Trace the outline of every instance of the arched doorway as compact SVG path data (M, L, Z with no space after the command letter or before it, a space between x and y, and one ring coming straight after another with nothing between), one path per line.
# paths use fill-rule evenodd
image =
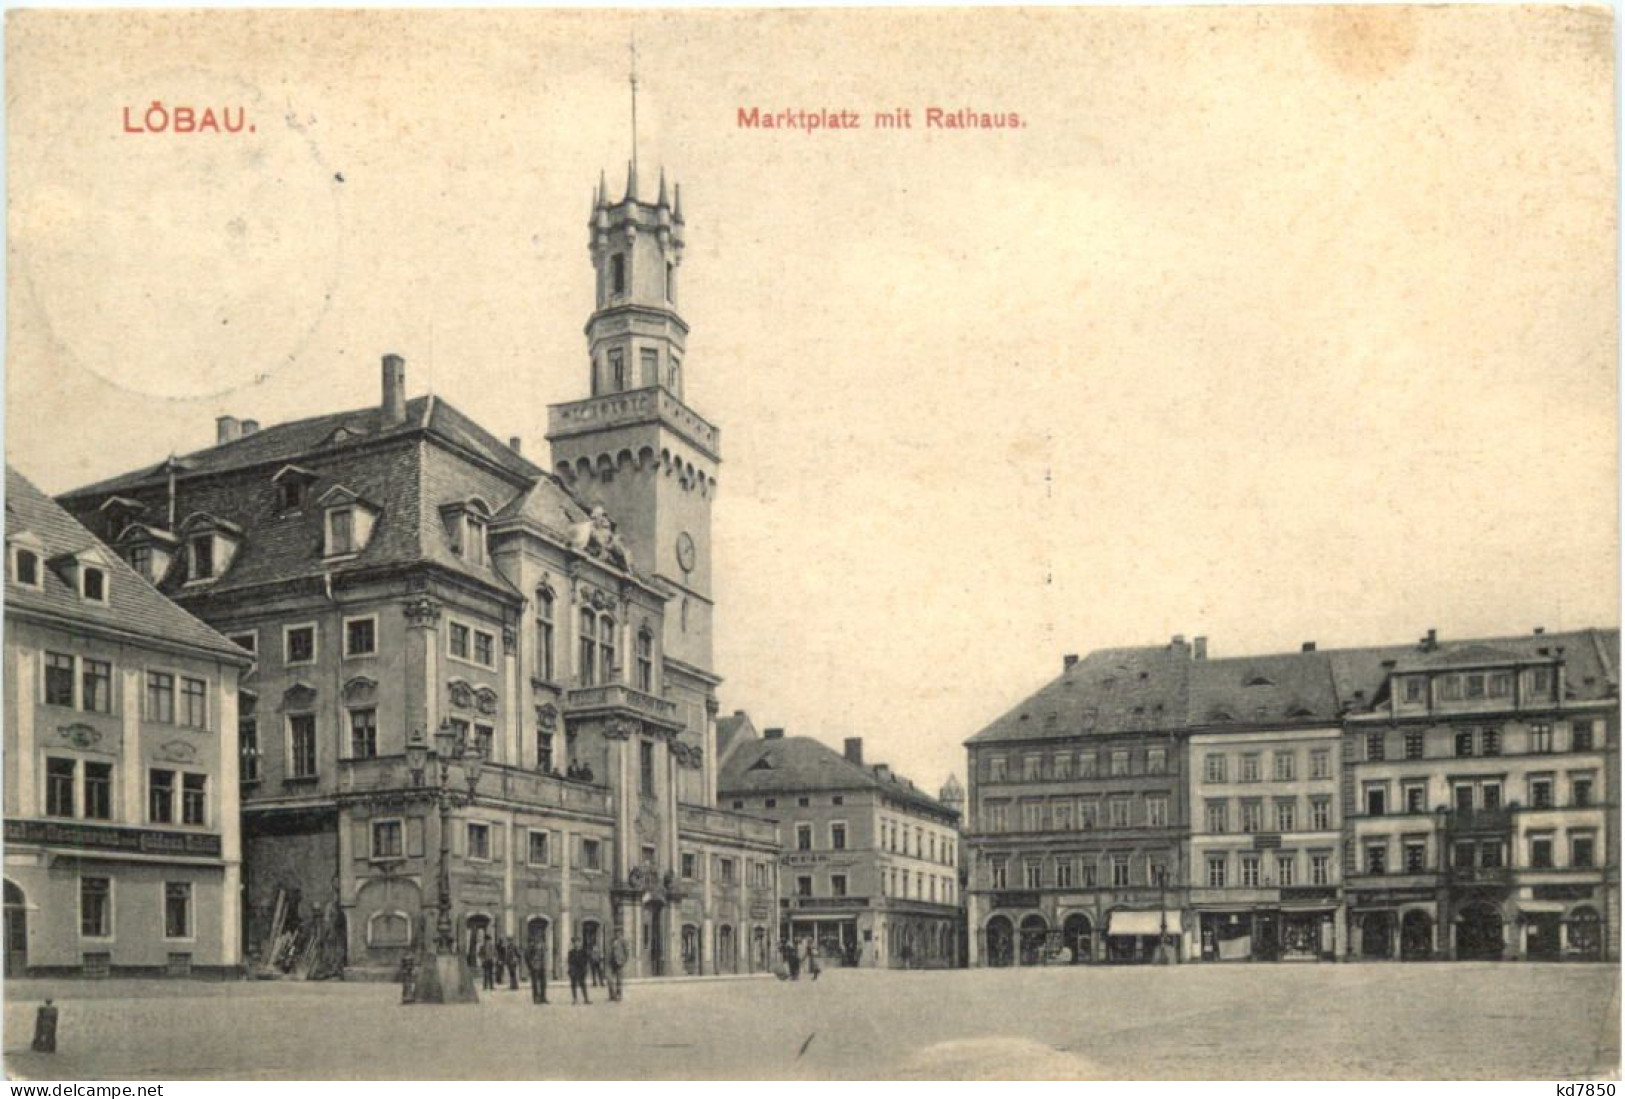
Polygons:
M1014 928L1012 922L1005 916L996 916L988 921L986 932L987 950L987 964L991 966L1002 967L1013 965L1014 960Z
M1458 915L1456 933L1456 957L1461 960L1497 959L1501 957L1504 947L1502 918L1497 908L1489 903L1473 903L1463 908Z
M1023 919L1020 926L1020 965L1027 966L1043 964L1048 930L1047 922L1039 914L1032 914Z
M684 973L691 975L699 974L701 965L699 928L691 924L684 924L680 932L680 944L682 965Z
M466 964L478 973L483 968L479 957L481 944L491 938L493 931L493 923L490 916L482 913L465 915L464 924L464 951ZM492 947L494 951L494 941Z
M1596 910L1588 906L1582 906L1574 910L1568 917L1568 956L1581 960L1600 960L1602 956L1602 930L1600 918Z
M752 937L751 960L752 972L766 972L770 967L768 955L768 935L766 926L757 925L752 930Z
M1433 924L1429 915L1422 910L1414 909L1404 915L1401 927L1401 955L1404 960L1424 960L1432 956L1433 948Z
M719 973L734 973L737 969L737 960L734 929L731 925L723 924L718 927L717 934L716 968Z
M550 939L551 924L547 918L542 916L533 916L527 920L525 930L525 948L526 957L530 957L530 947L540 942L547 965L548 976L553 976L556 966L553 945Z
M1557 961L1562 955L1561 915L1556 912L1538 912L1525 914L1526 952L1529 961Z
M1082 913L1073 913L1066 918L1063 925L1063 941L1070 954L1070 959L1073 964L1082 964L1092 960L1092 948L1093 938L1091 921L1088 916Z
M4 963L4 974L7 978L24 976L27 968L27 950L28 946L26 897L22 889L10 880L5 880L3 901L5 958Z
M1395 928L1395 915L1391 912L1370 912L1364 916L1361 926L1361 954L1368 958L1387 958L1392 956L1392 945Z
M665 905L655 899L645 903L643 910L643 947L649 959L649 974L655 976L665 975L665 965L664 948L667 922Z

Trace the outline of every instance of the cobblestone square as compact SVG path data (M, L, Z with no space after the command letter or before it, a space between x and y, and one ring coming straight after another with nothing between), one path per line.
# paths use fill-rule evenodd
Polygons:
M13 1078L94 1079L970 1078L1191 1079L1570 1079L1618 1075L1620 969L1608 965L1359 964L1017 969L920 972L829 971L820 981L726 980L632 985L624 1002L571 1006L566 985L550 986L551 1005L534 1007L526 991L490 993L477 1007L401 1006L394 986L375 984L116 982L9 982L5 1007L6 1068ZM45 994L61 1007L60 1051L52 1057L27 1051L35 1010Z

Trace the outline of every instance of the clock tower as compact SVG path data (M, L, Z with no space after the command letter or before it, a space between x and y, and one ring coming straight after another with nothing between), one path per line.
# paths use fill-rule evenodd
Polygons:
M593 196L588 243L594 275L595 307L586 324L590 397L549 407L549 437L554 471L588 504L603 506L638 572L652 576L668 590L662 653L669 688L717 682L712 669L711 509L720 457L718 430L685 403L687 325L679 313L679 271L683 257L685 228L679 188L669 188L662 170L654 202L641 200L635 161L628 168L625 194L612 202L602 176Z

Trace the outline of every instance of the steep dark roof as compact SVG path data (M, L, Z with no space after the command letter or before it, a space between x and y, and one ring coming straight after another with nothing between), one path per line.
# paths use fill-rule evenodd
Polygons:
M1431 652L1421 651L1416 644L1329 651L1338 692L1341 702L1358 710L1368 709L1382 694L1390 673L1476 666L1498 662L1555 660L1558 648L1563 648L1568 701L1594 701L1617 697L1620 630L1589 628L1572 631L1444 642Z
M1191 726L1251 725L1315 720L1337 722L1340 712L1328 655L1318 652L1309 652L1193 661L1191 668L1188 719Z
M13 582L6 585L7 614L35 611L62 618L99 625L174 645L181 645L246 664L252 660L246 652L166 598L76 520L17 471L6 466L6 537L9 542L16 540L37 541L42 560L42 592ZM99 549L109 580L107 606L83 600L58 569L46 563L52 559Z
M1192 662L1189 651L1180 647L1158 646L1099 650L1081 660L1030 697L967 740L968 744L1008 741L1028 741L1138 731L1157 731L1184 728Z
M954 817L957 812L913 785L910 781L883 769L855 764L833 749L812 737L798 736L741 742L718 775L719 796L735 797L768 794L788 794L811 790L875 790L934 812Z

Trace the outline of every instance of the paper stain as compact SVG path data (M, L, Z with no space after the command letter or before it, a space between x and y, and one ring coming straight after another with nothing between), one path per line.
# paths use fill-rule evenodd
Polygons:
M1359 80L1377 80L1404 66L1414 54L1419 33L1416 11L1407 6L1369 6L1365 7L1322 7L1314 9L1309 26L1310 45L1318 59L1348 77Z

